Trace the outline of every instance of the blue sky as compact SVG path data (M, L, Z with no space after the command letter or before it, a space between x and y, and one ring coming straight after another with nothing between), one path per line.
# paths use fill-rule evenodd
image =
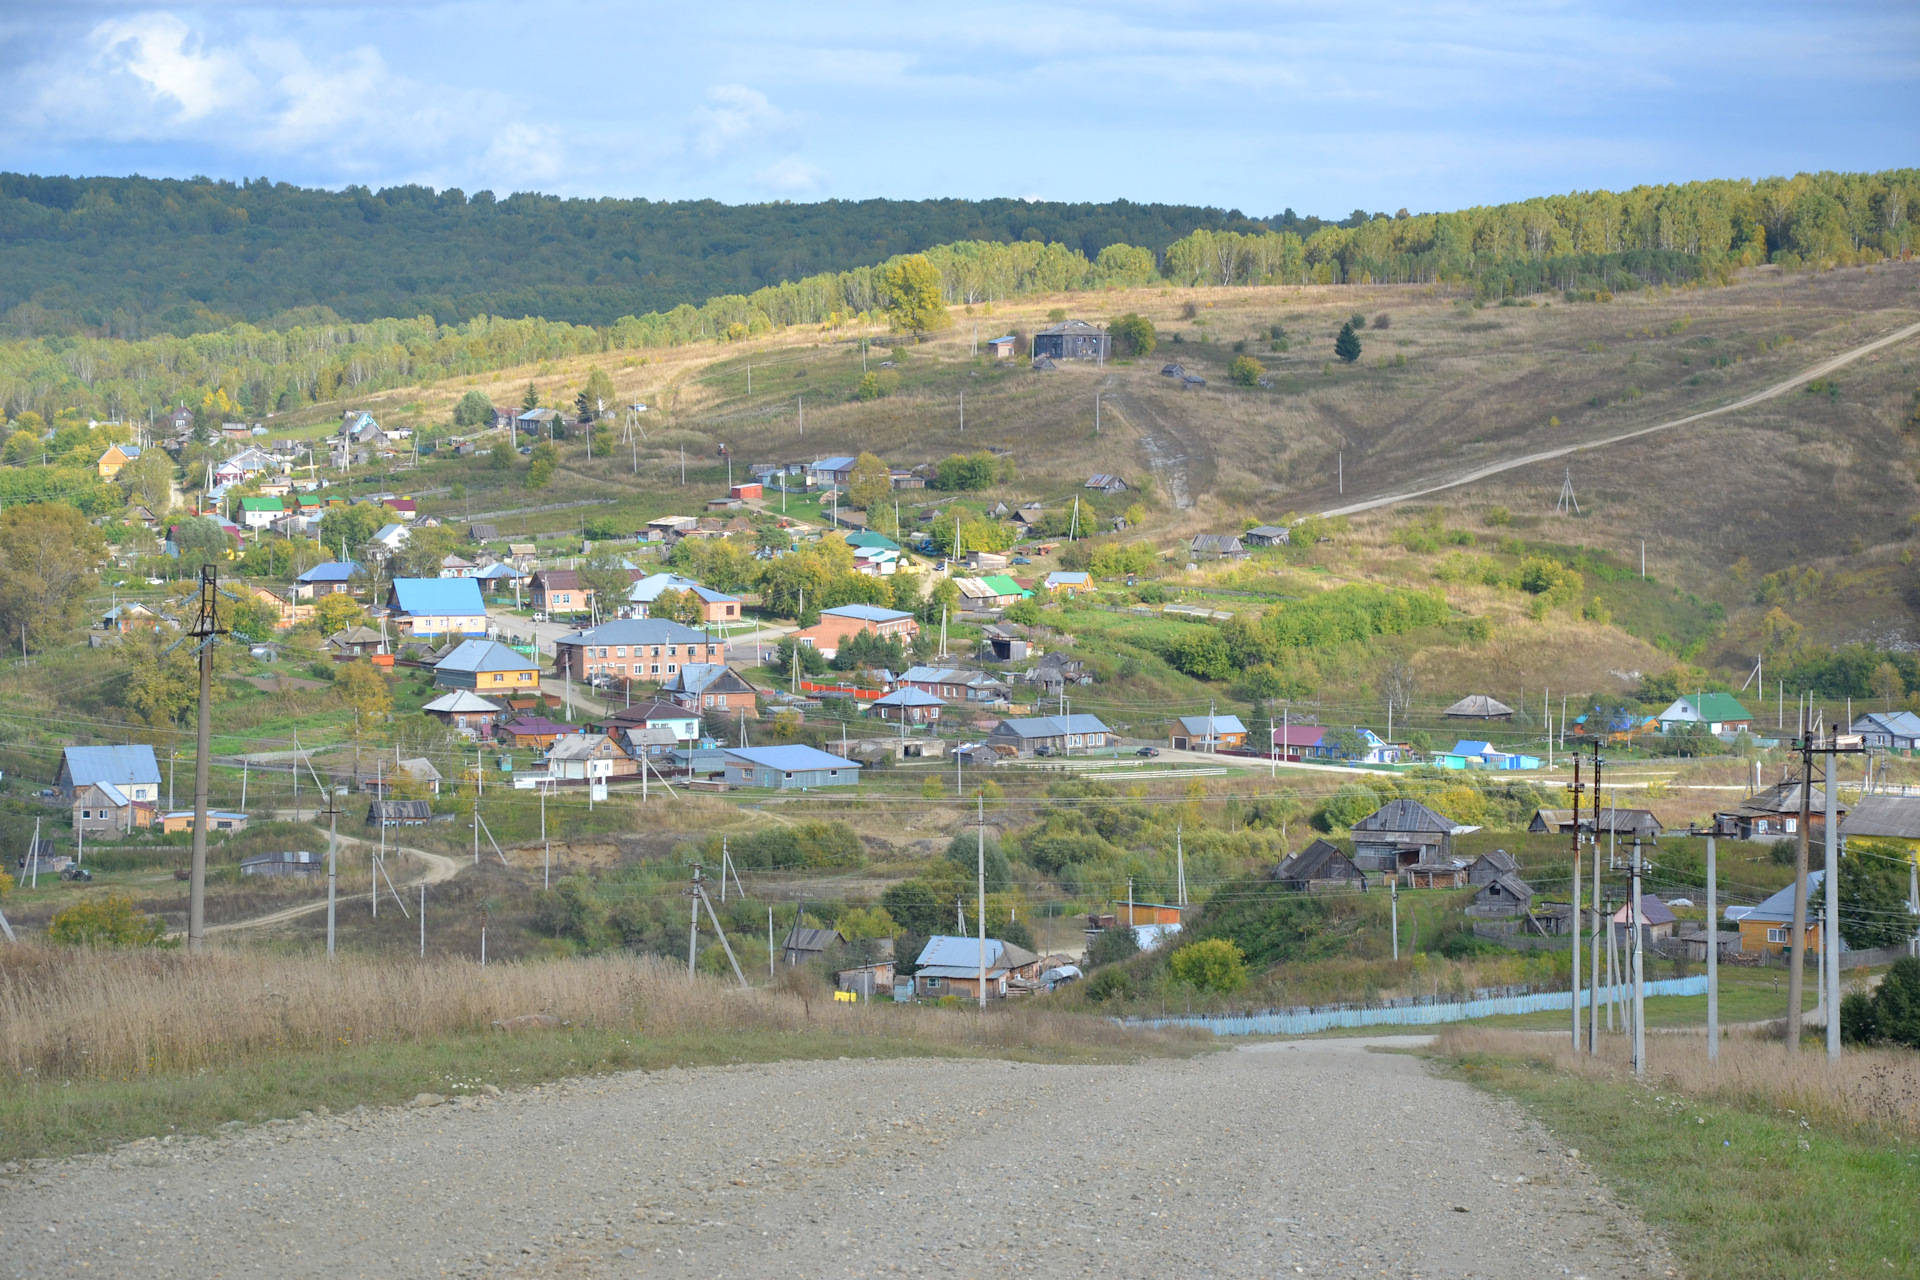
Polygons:
M438 3L231 3L189 7L0 1L0 169L44 173L251 176L329 187L404 183L629 197L750 200L936 196L1154 200L1232 206L1251 214L1449 209L1559 191L1663 181L1916 164L1920 116L1920 6L1908 4L1630 3L1125 3L1057 5Z

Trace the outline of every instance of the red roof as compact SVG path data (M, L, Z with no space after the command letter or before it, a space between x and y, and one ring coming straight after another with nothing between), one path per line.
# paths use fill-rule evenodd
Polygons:
M1319 746L1327 729L1321 726L1307 726L1291 725L1282 727L1276 727L1273 731L1273 740L1276 745L1284 747L1314 747Z
M518 717L496 726L496 732L514 736L566 735L582 732L578 726L551 721L543 717Z

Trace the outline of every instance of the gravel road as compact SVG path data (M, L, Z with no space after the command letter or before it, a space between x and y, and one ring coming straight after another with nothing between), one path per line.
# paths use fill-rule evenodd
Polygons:
M1275 1042L1190 1060L1095 1068L983 1062L844 1060L634 1074L260 1126L212 1139L145 1141L104 1156L38 1164L0 1178L0 1275L172 1277L662 1276L811 1278L913 1275L1166 1277L1330 1274L1421 1277L1662 1276L1676 1273L1663 1245L1516 1106L1430 1074L1420 1059L1363 1047L1405 1040Z

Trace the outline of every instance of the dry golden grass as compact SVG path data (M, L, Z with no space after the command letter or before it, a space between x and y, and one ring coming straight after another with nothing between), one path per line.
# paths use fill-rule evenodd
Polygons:
M632 957L490 965L448 958L416 964L344 955L333 962L236 950L193 956L177 952L66 951L23 945L0 950L0 1076L15 1079L115 1079L226 1068L273 1057L486 1032L495 1021L542 1013L578 1028L635 1031L648 1037L750 1032L909 1038L935 1049L1115 1056L1200 1042L1205 1036L1142 1037L1097 1019L1017 1008L994 1008L989 1014L925 1007L836 1004L824 986L791 978L779 989L741 990L656 960Z
M1847 1129L1873 1129L1912 1137L1920 1134L1920 1054L1900 1049L1848 1049L1836 1067L1816 1048L1789 1055L1781 1043L1737 1035L1722 1041L1718 1064L1709 1062L1704 1034L1660 1034L1649 1044L1650 1079L1657 1088L1767 1110L1789 1110L1810 1120ZM1440 1032L1433 1045L1436 1053L1464 1059L1478 1055L1527 1059L1577 1076L1619 1082L1631 1077L1626 1037L1603 1037L1598 1058L1573 1052L1565 1037L1554 1034L1457 1027Z

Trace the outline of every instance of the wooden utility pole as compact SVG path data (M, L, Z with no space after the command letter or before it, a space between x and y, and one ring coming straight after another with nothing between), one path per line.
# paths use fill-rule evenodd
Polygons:
M198 639L199 680L195 775L195 816L190 870L189 893L188 949L197 952L204 948L211 722L211 689L214 645L218 635L224 633L217 620L218 568L208 563L200 569L200 592L195 622L188 634Z

